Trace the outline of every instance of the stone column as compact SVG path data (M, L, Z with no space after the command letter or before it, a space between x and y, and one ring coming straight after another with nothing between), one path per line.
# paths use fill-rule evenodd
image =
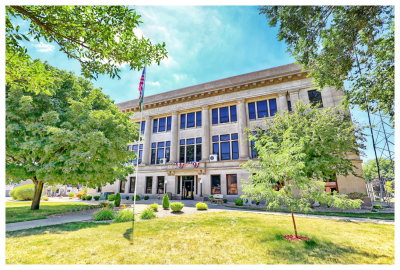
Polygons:
M280 93L278 99L279 106L278 108L278 112L281 112L288 111L288 107L287 102L286 93Z
M175 110L175 112L172 112L172 116L171 133L171 139L170 158L170 162L177 162L178 160L178 154L177 156L178 150L178 126L178 114Z
M244 160L249 159L249 150L248 137L246 133L245 134L245 129L247 126L247 116L246 111L245 104L244 100L239 100L237 104L237 109L238 109L237 113L238 119L238 129L239 149L239 159L243 159Z
M293 110L295 109L295 105L296 103L299 99L299 93L297 92L290 92L292 93L288 93L290 94L290 98L292 109Z
M143 148L143 159L142 163L146 165L150 164L150 160L151 144L151 130L152 120L150 116L146 116L145 119L146 123L145 124L144 141Z
M202 108L202 156L202 161L204 162L208 160L209 160L210 150L210 123L209 110L208 106L206 106Z

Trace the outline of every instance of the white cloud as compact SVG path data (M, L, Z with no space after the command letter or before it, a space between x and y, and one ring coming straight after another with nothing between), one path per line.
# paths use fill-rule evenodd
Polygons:
M39 53L40 52L44 53L53 52L55 48L55 46L54 45L47 43L39 42L41 43L35 44L33 45Z
M160 82L158 81L152 82L154 81L150 81L146 82L146 86L147 85L155 87L160 87Z
M174 79L178 82L185 80L187 77L187 75L185 74L173 74Z

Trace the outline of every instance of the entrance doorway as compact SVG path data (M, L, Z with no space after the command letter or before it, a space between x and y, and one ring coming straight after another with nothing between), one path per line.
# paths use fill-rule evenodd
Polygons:
M182 199L189 199L193 200L194 199L194 195L195 177L193 176L181 176L182 184Z

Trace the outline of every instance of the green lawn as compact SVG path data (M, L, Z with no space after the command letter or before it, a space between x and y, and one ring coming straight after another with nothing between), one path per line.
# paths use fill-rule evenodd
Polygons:
M74 223L7 233L6 238L6 263L11 264L394 264L394 225L350 222L310 218L296 218L300 235L310 237L311 241L289 242L281 236L293 233L291 217L245 212L216 212L193 215L180 215L136 222L135 241L133 245L129 242L131 223Z
M77 211L88 209L96 207L95 205L91 205L84 203L73 203L51 202L41 202L39 210L30 211L31 202L6 202L6 223L10 223L24 221L40 219L44 219L46 216L59 213L67 212L72 210Z

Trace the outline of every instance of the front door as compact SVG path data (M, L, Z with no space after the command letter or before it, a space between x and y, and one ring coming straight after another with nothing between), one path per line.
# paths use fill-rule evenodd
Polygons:
M182 199L194 199L194 176L182 176Z

